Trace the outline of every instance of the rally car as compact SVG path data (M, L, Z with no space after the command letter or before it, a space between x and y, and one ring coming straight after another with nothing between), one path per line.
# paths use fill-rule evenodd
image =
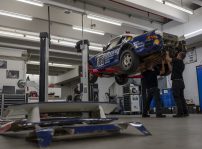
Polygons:
M166 51L170 49L170 54L178 50L176 49L185 49L185 42L178 42L178 37L170 34L164 33L157 31L152 31L138 36L133 34L127 34L119 36L110 41L110 42L107 46L103 48L103 52L89 58L89 79L91 83L95 83L98 77L113 77L114 75L116 81L119 85L123 85L127 82L131 75L145 70L148 63L152 63L157 66L161 67L161 63L165 56ZM169 73L167 68L165 74L166 75Z

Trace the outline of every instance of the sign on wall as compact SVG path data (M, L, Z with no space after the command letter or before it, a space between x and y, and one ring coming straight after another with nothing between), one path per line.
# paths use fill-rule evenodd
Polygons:
M7 69L7 61L3 60L0 60L0 69Z
M19 79L19 71L13 70L7 70L6 73L6 77L9 79Z
M196 50L194 47L192 50L187 52L186 55L186 57L184 61L185 64L189 64L192 63L197 62L197 59Z

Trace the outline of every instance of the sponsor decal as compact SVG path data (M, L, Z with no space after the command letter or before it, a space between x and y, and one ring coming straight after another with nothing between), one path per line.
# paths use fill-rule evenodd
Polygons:
M100 67L107 64L111 63L111 62L114 58L115 56L119 54L119 52L120 48L116 48L118 49L111 50L102 54L103 55L99 55L97 58L97 66Z
M134 42L133 43L133 44L136 49L144 47L144 42L142 41L136 41Z

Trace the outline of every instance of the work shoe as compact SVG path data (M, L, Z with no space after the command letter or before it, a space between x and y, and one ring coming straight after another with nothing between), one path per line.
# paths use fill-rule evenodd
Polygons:
M188 112L187 114L183 114L184 117L188 117L189 116Z
M142 117L143 118L149 118L151 116L147 114L143 114Z
M159 114L161 115L156 115L156 118L165 118L166 116L167 115Z
M181 114L177 114L172 116L174 117L172 118L181 118L185 116Z

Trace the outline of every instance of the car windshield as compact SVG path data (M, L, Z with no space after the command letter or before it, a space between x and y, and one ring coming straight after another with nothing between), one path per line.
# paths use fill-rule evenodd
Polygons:
M114 48L119 42L121 37L118 37L110 41L110 43L108 47L107 46L107 50L110 49Z
M121 36L123 37L118 37L110 41L109 45L107 46L107 50L111 49L115 47L119 44L124 43L122 42L126 42L132 39L132 36Z

